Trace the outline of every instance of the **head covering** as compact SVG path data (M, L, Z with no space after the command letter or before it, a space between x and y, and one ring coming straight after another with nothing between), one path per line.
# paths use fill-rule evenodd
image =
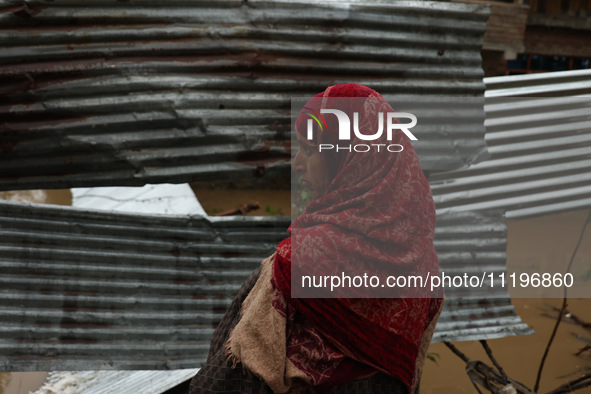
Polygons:
M288 340L288 358L299 368L308 374L315 385L337 385L379 371L397 377L413 391L424 360L417 363L427 328L433 325L442 305L441 298L428 298L421 289L407 288L397 293L398 298L347 298L346 292L337 293L337 298L292 298L292 282L292 272L299 276L312 266L313 272L332 274L338 272L355 275L363 271L377 272L383 282L386 278L382 275L438 275L438 262L433 243L435 223L435 211L429 185L423 174L415 151L404 133L394 131L391 141L386 139L386 133L372 144L398 144L404 148L400 153L393 153L384 149L374 153L360 153L353 150L327 151L323 157L324 167L330 179L325 193L307 205L303 213L294 220L290 228L291 237L279 244L273 263L271 281L293 312L289 324L291 335ZM394 112L389 104L374 90L357 83L331 86L305 105L318 113L323 108L341 107L346 113L359 112L359 129L367 135L377 131L379 113ZM335 117L326 115L326 132L315 132L311 145L340 144ZM305 140L305 123L308 117L303 114L296 120L296 130L301 140ZM350 145L371 143L352 134ZM346 97L367 98L353 102L338 99Z

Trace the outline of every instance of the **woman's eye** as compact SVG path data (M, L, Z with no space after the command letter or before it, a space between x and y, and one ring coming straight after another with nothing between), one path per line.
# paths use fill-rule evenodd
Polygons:
M306 155L309 156L313 153L313 148L307 145L302 145L303 150Z
M300 141L298 141L299 149L300 150L307 156L309 156L313 154L314 152L314 147L308 145L303 143Z

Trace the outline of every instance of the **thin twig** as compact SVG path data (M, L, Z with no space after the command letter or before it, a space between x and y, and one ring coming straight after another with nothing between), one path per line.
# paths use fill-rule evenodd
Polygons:
M468 357L452 344L448 342L443 342L449 349L466 363L466 371L473 385L478 393L483 394L477 385L485 386L489 391L494 392L495 389L491 387L491 383L495 383L501 385L511 384L517 391L517 393L530 394L534 394L530 389L521 383L506 376L503 376L493 368L479 361L471 361ZM489 350L492 357L492 351ZM500 382L503 378L504 382Z
M551 391L547 394L555 394L568 393L587 387L591 386L591 373L588 373L579 378L566 383Z
M505 384L509 383L509 380L507 375L503 369L494 357L491 349L488 345L487 341L485 340L481 340L478 342L480 342L489 358L500 373L502 375Z
M471 362L471 361L468 357L452 344L449 342L444 342L445 345L455 354L459 357L467 364ZM479 394L483 394L482 393L475 382L470 378L471 383Z
M591 350L591 345L586 345L582 348L576 353L574 354L577 356L581 355L582 353L588 350Z
M471 360L463 353L452 344L449 342L444 342L445 345L455 354L459 357L465 362L467 363Z
M242 205L234 209L229 210L218 213L213 215L214 216L226 216L241 215L245 215L251 211L260 209L260 203L255 201L250 202Z
M559 313L558 319L557 319L553 330L545 349L545 351L542 357L538 371L536 380L534 388L534 392L538 391L541 376L547 355L551 346L563 316L565 310L567 305L567 300L566 296L563 300L562 306Z
M571 332L571 335L575 338L588 344L591 344L591 338L588 338L573 332Z
M553 330L548 342L540 363L534 388L534 392L538 391L541 376L547 355L552 344L558 328L562 320L565 311L567 306L567 287L563 285L563 300L561 308ZM569 263L567 267L566 273L569 273L575 257L581 244L587 225L591 219L591 209L588 214L583 225L578 241L574 250L571 256Z
M590 329L591 327L591 323L585 321L573 313L569 311L567 311L569 315L564 317L568 319L568 320L575 324L577 324L585 328ZM553 306L550 306L551 309L555 311L559 311L559 309Z

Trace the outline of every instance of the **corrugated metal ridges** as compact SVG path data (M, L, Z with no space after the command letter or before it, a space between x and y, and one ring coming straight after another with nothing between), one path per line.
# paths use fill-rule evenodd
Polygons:
M435 244L442 274L462 276L466 274L479 276L484 272L498 274L506 271L506 226L502 211L489 210L478 212L452 212L442 213L438 211ZM500 338L508 336L530 334L534 332L516 315L506 289L499 287L473 288L468 289L446 288L446 300L444 309L437 324L433 339L434 342L450 341L465 341Z
M486 91L485 96L489 98L500 97L558 97L584 95L588 96L591 95L591 70L588 69L584 70L577 70L558 72L550 72L485 78Z
M477 5L413 1L386 4L243 1L173 1L125 2L56 0L51 2L5 0L0 2L0 110L2 138L0 145L0 190L126 185L264 176L288 176L290 97L310 96L335 83L361 82L389 97L396 95L425 95L481 97L483 90L480 50L489 8ZM475 120L471 134L448 132L425 136L434 143L443 142L439 151L418 149L425 171L451 170L464 166L485 152L482 124ZM460 139L466 143L452 146L445 141Z
M0 369L7 371L42 370L164 369L194 368L205 360L213 329L244 280L287 234L289 218L259 217L202 218L196 217L146 216L0 202ZM505 229L502 216L498 213L479 214L461 213L440 216L435 243L441 260L441 269L449 273L460 271L504 271L505 253ZM449 300L437 329L436 340L460 340L492 338L529 332L514 313L507 292L496 293L472 291L466 294L449 291Z
M591 70L489 78L485 79L487 86L485 111L486 115L486 139L491 158L467 169L432 175L431 182L438 208L443 211L447 209L460 210L505 209L507 218L519 218L583 208L591 205Z
M128 394L161 394L192 378L197 373L198 369L181 369L183 370L165 371L158 370L138 371L89 371L67 372L52 372L48 378L43 393L50 392L63 392L66 390L75 390L71 392L83 394L111 394L115 393Z
M229 300L252 270L260 264L261 256L271 255L277 243L287 236L288 218L183 218L114 214L3 203L0 207L0 283L1 370L100 369L175 369L195 367L205 358L213 328L229 304Z

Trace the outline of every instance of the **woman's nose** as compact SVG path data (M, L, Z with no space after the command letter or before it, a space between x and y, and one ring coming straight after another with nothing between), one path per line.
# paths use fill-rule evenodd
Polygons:
M297 172L302 172L304 171L304 167L303 162L301 149L298 149L298 150L293 160L292 165L292 171Z

